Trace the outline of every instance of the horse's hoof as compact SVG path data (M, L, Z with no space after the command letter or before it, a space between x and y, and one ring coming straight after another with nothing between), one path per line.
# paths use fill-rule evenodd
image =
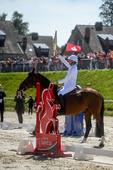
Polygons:
M84 139L80 142L82 143L86 143L86 139Z
M83 140L79 143L85 143Z
M99 146L94 146L94 148L100 149L104 147L104 144L102 143L100 143Z
M34 131L30 133L32 136L36 136L36 132Z
M99 145L99 148L103 148L104 146L103 142L102 144L101 142Z

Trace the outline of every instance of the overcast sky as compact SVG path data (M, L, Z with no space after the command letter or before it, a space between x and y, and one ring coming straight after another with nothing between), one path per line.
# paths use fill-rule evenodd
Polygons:
M30 32L38 32L40 36L41 35L47 35L54 36L55 30L57 30L58 40L58 45L60 46L65 44L70 36L72 28L73 30L76 24L95 24L96 21L100 21L99 14L100 10L99 9L102 3L102 0L0 0L0 15L4 12L8 14L7 20L11 19L12 15L14 11L18 11L19 13L23 14L23 21L29 23L29 28Z

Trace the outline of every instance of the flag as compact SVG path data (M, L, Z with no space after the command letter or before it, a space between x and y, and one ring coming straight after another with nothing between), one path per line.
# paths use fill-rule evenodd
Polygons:
M80 52L81 51L81 47L79 45L75 45L71 43L67 43L66 50L68 52Z

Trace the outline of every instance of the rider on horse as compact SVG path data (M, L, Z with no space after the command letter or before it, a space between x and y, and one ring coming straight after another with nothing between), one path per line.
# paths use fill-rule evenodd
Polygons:
M77 76L78 72L77 68L78 58L75 54L73 54L67 58L67 61L63 56L59 56L59 58L68 69L68 71L66 77L63 79L58 81L58 84L64 84L63 88L59 90L59 92L58 93L61 105L62 110L61 108L60 112L64 112L64 104L63 95L70 92L75 89L76 85Z

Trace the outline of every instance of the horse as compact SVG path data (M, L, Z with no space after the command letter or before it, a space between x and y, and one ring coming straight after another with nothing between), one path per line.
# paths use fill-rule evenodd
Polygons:
M103 147L104 145L104 97L96 90L92 88L85 88L77 92L71 92L67 94L66 93L63 97L65 104L65 108L64 115L77 115L81 112L85 113L84 114L85 119L86 129L82 142L86 142L87 139L92 126L91 119L92 115L96 120L96 124L98 128L99 134L98 138L99 137L101 137L99 147ZM28 89L29 88L35 87L38 82L40 83L41 87L41 92L46 88L48 88L51 81L39 73L35 73L34 69L32 72L28 73L28 76L21 82L19 86L19 90L23 90L24 91ZM57 96L56 88L55 91L56 101L60 101L58 99L58 94ZM55 88L59 86L55 85Z

